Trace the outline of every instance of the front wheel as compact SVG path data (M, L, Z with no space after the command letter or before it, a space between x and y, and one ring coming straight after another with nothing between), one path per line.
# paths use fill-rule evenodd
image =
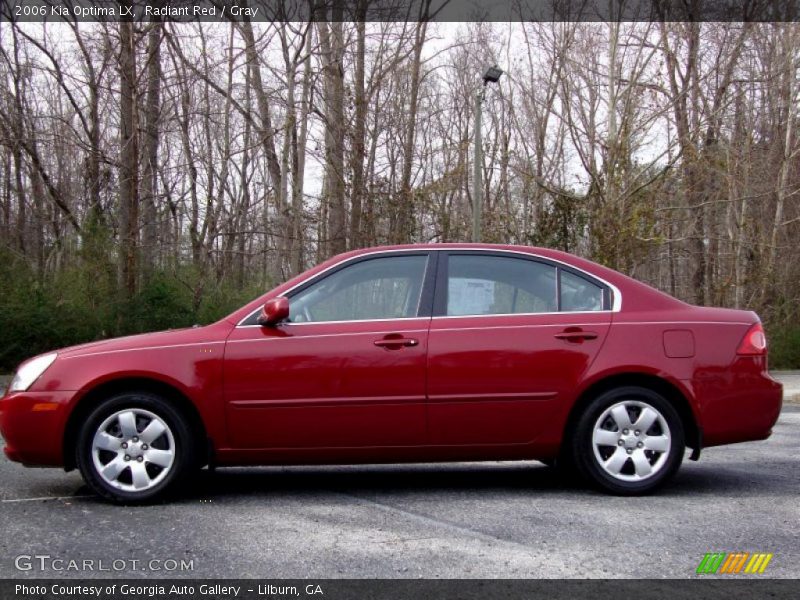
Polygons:
M77 463L84 480L96 493L110 500L131 504L151 501L164 496L187 471L193 454L191 433L180 413L162 397L146 392L126 392L113 397L104 402L89 415L80 430L76 452Z
M573 460L584 477L603 490L620 495L635 495L650 492L670 479L681 465L685 448L684 432L680 417L670 402L654 391L644 388L630 386L610 390L592 401L580 417L572 441Z

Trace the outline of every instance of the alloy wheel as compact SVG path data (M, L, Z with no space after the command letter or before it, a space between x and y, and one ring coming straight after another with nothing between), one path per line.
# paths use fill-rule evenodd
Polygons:
M176 463L176 449L175 438L170 428L164 420L153 412L138 408L126 408L109 415L97 428L92 441L92 458L95 470L103 481L114 488L129 492L140 492L148 490L162 482Z
M660 411L648 403L636 400L625 400L610 406L601 413L593 428L592 445L595 458L598 464L605 473L615 479L627 482L639 482L647 480L656 475L666 464L670 451L672 439L667 421Z

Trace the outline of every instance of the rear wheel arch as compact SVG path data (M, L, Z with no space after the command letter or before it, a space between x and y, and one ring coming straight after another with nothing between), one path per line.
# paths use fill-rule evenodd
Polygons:
M116 379L104 382L92 388L83 394L71 411L64 429L63 448L64 469L68 471L77 468L75 453L81 425L91 412L105 400L123 392L143 391L156 394L168 402L185 418L193 435L197 436L199 448L207 448L206 455L201 458L201 464L209 463L211 456L211 448L207 433L198 409L190 399L176 387L155 379L142 377Z
M565 425L561 447L567 448L580 416L594 398L614 388L630 386L636 386L651 390L661 395L668 400L675 409L680 417L685 431L686 444L694 450L692 458L699 456L699 451L702 446L702 433L688 398L679 388L664 378L650 374L638 372L625 372L605 377L593 383L581 393L571 409Z

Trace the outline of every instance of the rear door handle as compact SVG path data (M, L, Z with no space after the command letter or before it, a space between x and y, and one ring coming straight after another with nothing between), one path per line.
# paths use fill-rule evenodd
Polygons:
M567 328L567 329L559 333L555 334L554 338L575 342L579 342L585 340L592 340L598 338L598 333L591 331L585 331L578 329Z
M416 346L420 343L417 339L411 338L390 338L388 339L380 339L374 341L374 345L380 347L389 348L412 347Z

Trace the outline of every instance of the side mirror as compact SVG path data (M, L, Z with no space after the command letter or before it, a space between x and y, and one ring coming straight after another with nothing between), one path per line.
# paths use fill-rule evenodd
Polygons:
M290 313L289 306L289 300L284 297L276 297L267 301L263 307L258 320L259 324L263 326L275 326L280 322L288 318Z

